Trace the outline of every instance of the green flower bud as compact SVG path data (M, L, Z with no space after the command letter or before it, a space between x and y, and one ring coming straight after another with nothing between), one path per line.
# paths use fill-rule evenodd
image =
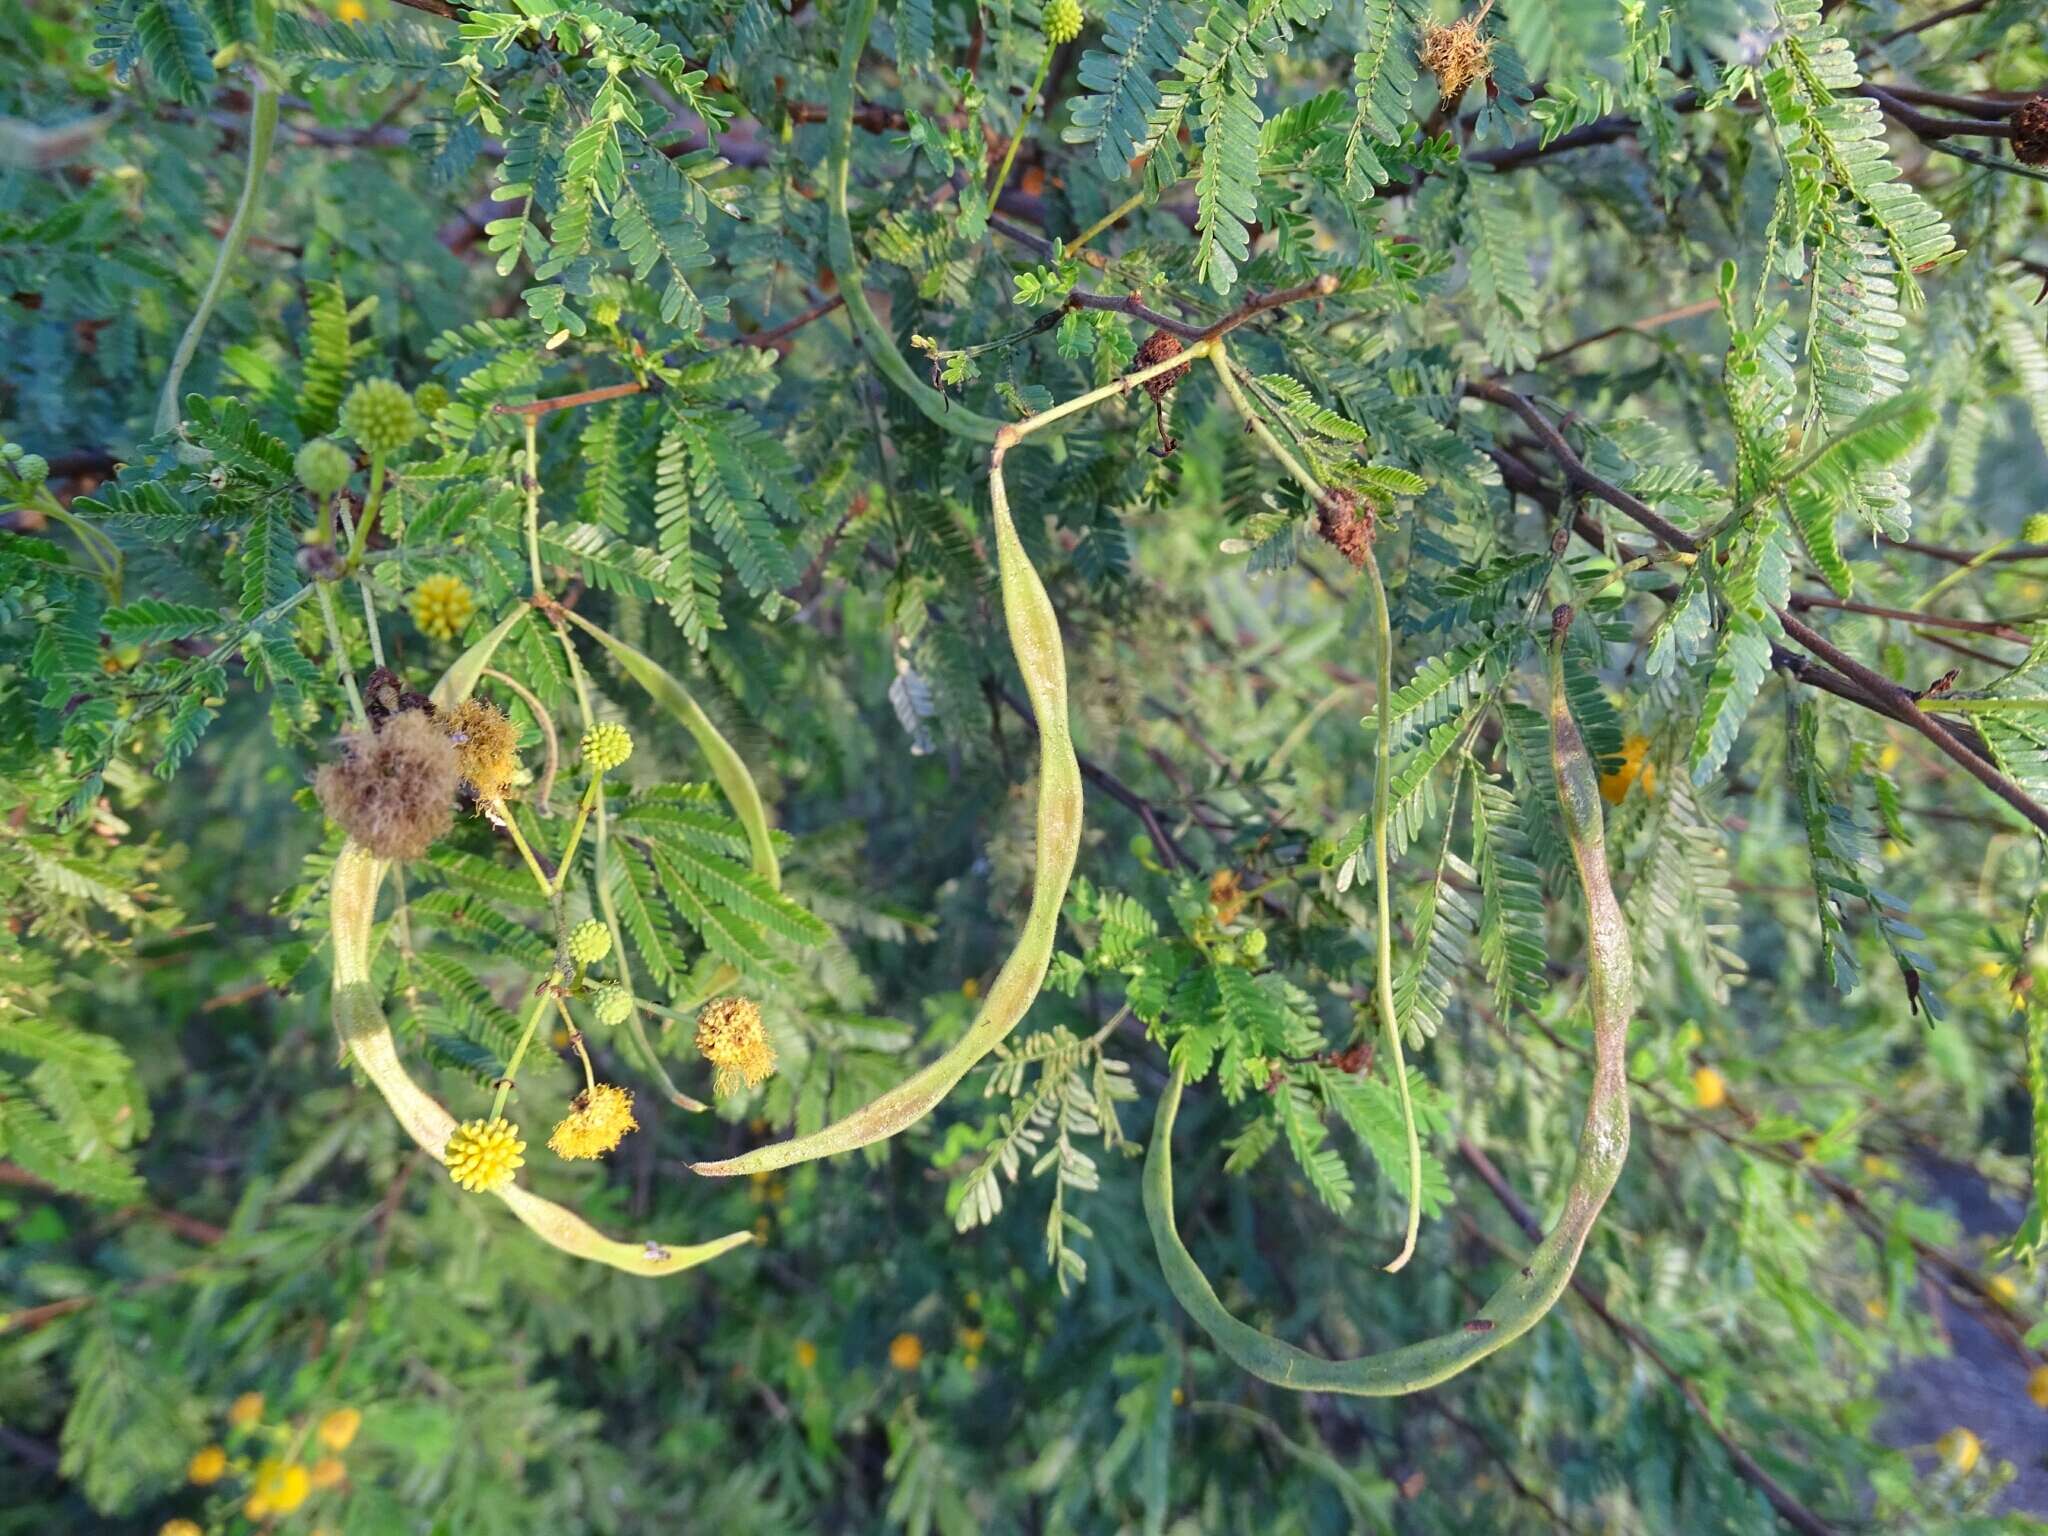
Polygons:
M599 324L608 326L616 324L621 315L621 306L616 299L602 299L593 306L592 315Z
M629 733L622 725L607 721L592 725L582 737L581 752L585 764L593 774L601 775L616 769L629 759L634 745Z
M423 424L410 396L394 379L370 379L355 385L339 410L341 428L371 454L389 455L402 451L419 435Z
M1239 941L1245 958L1249 961L1255 963L1263 959L1267 951L1268 937L1264 930L1254 928L1245 933Z
M305 489L318 495L331 495L341 490L347 483L353 469L353 460L346 450L328 438L315 438L303 445L295 457L294 466L298 480Z
M21 444L9 441L0 446L0 459L11 463L20 459L25 451Z
M415 406L422 417L430 420L451 401L449 391L439 381L429 381L420 385L414 392L413 398Z
M1060 45L1073 41L1081 33L1084 17L1079 0L1049 0L1043 15L1043 29L1049 44Z
M2048 513L2037 513L2029 516L2024 525L2023 536L2026 541L2032 543L2048 542Z
M625 1022L632 1010L632 999L622 986L608 985L598 989L592 1000L592 1011L595 1021L602 1026L615 1027Z
M14 473L29 487L39 486L47 480L50 466L43 456L31 453L25 453L13 463Z
M611 937L606 925L594 918L580 923L570 931L568 938L568 954L579 965L588 966L604 959L610 953Z

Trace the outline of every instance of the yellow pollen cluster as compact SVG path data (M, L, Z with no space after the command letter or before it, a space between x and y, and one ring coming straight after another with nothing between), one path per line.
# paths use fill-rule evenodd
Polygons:
M548 1142L549 1148L566 1160L594 1159L615 1149L626 1135L637 1128L631 1092L609 1084L598 1084L575 1097L569 1114L556 1126Z
M510 1182L515 1172L522 1167L525 1146L514 1127L501 1116L488 1121L474 1120L459 1125L451 1134L444 1154L450 1176L462 1189L485 1193L495 1191Z
M695 1041L698 1051L717 1069L714 1075L714 1093L719 1096L756 1086L773 1073L777 1057L766 1033L758 1005L745 997L727 997L714 1000L699 1013Z
M476 610L475 599L466 584L458 577L442 574L428 577L419 584L409 602L415 623L424 635L441 640L453 640L469 622Z
M508 718L490 701L472 695L441 719L455 748L458 771L480 802L502 801L519 769L516 753L517 731Z
M1609 804L1618 805L1625 799L1631 788L1639 784L1645 796L1654 793L1656 778L1656 766L1645 761L1649 744L1647 738L1633 734L1625 741L1620 765L1614 772L1600 776L1601 795Z

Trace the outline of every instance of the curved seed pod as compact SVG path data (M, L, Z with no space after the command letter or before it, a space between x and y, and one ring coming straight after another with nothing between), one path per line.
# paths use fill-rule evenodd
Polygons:
M1598 779L1565 695L1559 644L1571 610L1560 608L1552 646L1550 708L1553 768L1585 900L1589 933L1590 1006L1594 1030L1594 1079L1565 1206L1555 1226L1521 1268L1457 1331L1374 1355L1343 1361L1324 1360L1249 1326L1228 1312L1174 1228L1171 1139L1185 1077L1177 1070L1160 1099L1143 1185L1146 1213L1164 1273L1178 1301L1226 1355L1251 1374L1289 1389L1367 1396L1395 1396L1422 1390L1461 1372L1530 1330L1551 1308L1566 1289L1596 1219L1618 1178L1629 1148L1629 1116L1625 1059L1627 1026L1633 1010L1633 968L1629 938L1607 874Z
M672 714L688 729L706 756L717 782L747 832L754 871L779 890L781 877L762 798L746 763L708 717L680 681L644 653L569 609L563 609L564 616L598 641L655 702Z
M1076 858L1082 822L1082 785L1069 731L1064 655L1056 614L1019 541L1011 517L1000 464L1006 445L1000 443L992 457L990 483L1001 589L1009 637L1040 732L1036 862L1031 906L1016 946L1003 965L969 1031L939 1058L862 1108L813 1134L766 1146L729 1160L692 1165L695 1172L712 1176L752 1174L842 1153L891 1137L927 1114L1020 1020L1038 994L1049 963L1059 914Z
M871 308L863 288L864 273L853 243L847 202L855 76L877 6L877 0L850 0L839 62L829 98L827 184L829 254L850 321L879 370L931 420L949 433L992 444L1005 423L956 404L919 377L898 350L894 339Z
M370 974L370 946L377 897L388 865L351 842L338 857L332 877L333 1019L343 1045L383 1095L400 1124L423 1150L440 1162L456 1122L452 1114L413 1080L401 1061ZM654 1241L630 1242L607 1238L570 1211L513 1183L495 1191L522 1223L551 1245L571 1255L643 1276L658 1277L688 1269L753 1240L751 1232L741 1230L702 1244L670 1247Z
M431 698L436 710L452 709L470 696L483 673L490 665L496 651L511 632L531 611L526 604L517 605L486 634L453 662L432 690Z

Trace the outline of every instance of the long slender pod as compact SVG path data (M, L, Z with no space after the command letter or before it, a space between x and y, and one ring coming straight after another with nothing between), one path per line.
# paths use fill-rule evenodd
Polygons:
M176 348L159 395L155 431L164 434L178 425L183 379L254 224L260 206L278 119L279 103L277 89L266 74L264 61L252 58L248 71L250 98L248 149L244 179L235 209L216 254L215 263L194 312ZM269 47L273 9L267 1L254 8L261 48Z
M1002 474L1002 456L1017 434L1009 428L991 456L990 486L1002 597L1010 641L1039 729L1036 862L1031 903L1019 940L997 976L976 1019L958 1042L908 1079L842 1119L814 1133L765 1146L731 1159L692 1165L696 1173L715 1176L750 1174L835 1155L889 1138L923 1117L985 1056L1010 1033L1037 997L1049 964L1059 916L1078 851L1083 816L1081 779L1069 731L1065 661L1056 613L1016 534Z
M848 7L838 69L828 103L828 159L826 168L829 254L849 318L875 365L929 419L950 433L983 442L994 442L1005 423L956 404L919 377L899 351L892 336L871 308L863 287L863 270L854 246L848 207L848 187L853 131L852 116L858 67L877 7L877 0L852 0Z
M351 841L336 860L331 887L331 928L333 947L333 1019L340 1040L382 1094L396 1118L421 1149L440 1162L457 1123L451 1113L412 1079L400 1058L370 973L375 906L388 865ZM703 1244L673 1246L651 1240L625 1241L606 1237L567 1209L512 1183L495 1192L522 1223L551 1245L574 1256L642 1276L659 1277L691 1268L753 1240L750 1231L733 1232Z
M1228 1311L1182 1241L1174 1224L1171 1140L1185 1079L1176 1070L1160 1100L1143 1183L1146 1213L1164 1273L1179 1303L1227 1356L1252 1375L1289 1389L1366 1396L1395 1396L1422 1390L1459 1373L1526 1333L1553 1307L1571 1280L1580 1254L1626 1160L1629 1138L1625 1037L1633 1008L1633 965L1629 937L1608 876L1598 779L1564 691L1561 644L1572 610L1561 607L1553 617L1550 712L1553 769L1585 902L1589 941L1590 1006L1594 1035L1594 1076L1571 1182L1557 1223L1525 1263L1458 1330L1374 1355L1343 1361L1324 1360L1239 1321Z

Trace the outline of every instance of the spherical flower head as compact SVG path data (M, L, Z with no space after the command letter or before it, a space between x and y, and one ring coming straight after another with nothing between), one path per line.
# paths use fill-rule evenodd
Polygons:
M714 1092L722 1097L743 1087L754 1088L774 1072L776 1055L768 1039L760 1010L752 1000L742 997L723 997L708 1003L698 1015L695 1043L698 1050L715 1067Z
M592 1000L592 1014L598 1024L607 1027L615 1027L624 1023L633 1011L633 1000L625 988L615 985L608 985L599 989Z
M1981 1441L1969 1428L1958 1426L1941 1436L1935 1446L1945 1462L1959 1474L1966 1476L1974 1470L1981 1459L1982 1449Z
M50 468L48 460L39 454L23 453L13 464L13 471L25 485L32 488L43 485L48 479Z
M353 471L353 460L346 450L330 439L322 437L310 440L300 448L294 459L294 468L299 483L307 490L319 495L332 495L345 487Z
M604 721L593 725L583 734L581 752L586 767L594 774L602 775L622 766L633 752L633 741L627 729L616 722Z
M2023 538L2027 543L2041 543L2048 542L2048 513L2035 513L2027 518L2023 528Z
M1699 1108L1711 1110L1721 1107L1726 1102L1727 1092L1725 1080L1717 1070L1709 1066L1702 1066L1694 1072L1692 1082L1695 1103Z
M1043 28L1047 41L1055 46L1072 42L1080 33L1084 18L1079 0L1049 0L1043 15Z
M248 1392L238 1396L230 1406L228 1420L231 1426L237 1429L247 1429L258 1423L262 1417L265 1405L264 1395L258 1392Z
M342 430L370 454L387 456L404 450L420 433L423 425L410 395L394 380L386 378L361 381L350 392L340 407L339 419Z
M903 1331L893 1338L888 1347L889 1364L898 1371L909 1372L916 1370L922 1361L924 1351L921 1340L917 1334Z
M322 1418L317 1430L317 1437L322 1446L333 1452L344 1452L355 1439L362 1422L361 1412L353 1407L343 1407L333 1410Z
M487 1120L471 1120L460 1125L451 1133L444 1155L450 1176L458 1186L470 1192L489 1193L506 1186L523 1163L525 1144L509 1121L501 1116Z
M475 614L476 606L472 592L460 578L449 574L437 574L424 579L415 590L409 601L410 610L419 629L429 637L446 641L455 639Z
M588 919L577 924L568 934L567 947L570 958L579 965L588 966L604 959L611 950L611 935L605 924L597 919Z
M338 1457L327 1457L313 1464L310 1470L309 1479L312 1489L322 1491L338 1486L346 1480L347 1474L345 1463Z
M480 802L502 801L518 771L516 728L493 703L473 695L439 718L455 749L458 772Z
M460 779L456 747L439 725L422 711L408 710L389 718L380 730L343 737L343 757L320 768L314 786L325 812L359 843L380 859L416 859L454 826L453 798Z
M804 1371L809 1371L815 1368L818 1358L818 1351L815 1343L807 1339L798 1339L793 1347L793 1357L798 1368ZM2048 1371L2048 1367L2044 1367L2043 1371Z
M598 1084L581 1093L572 1101L571 1112L555 1127L547 1146L567 1161L593 1159L615 1150L627 1134L639 1127L632 1111L632 1096L630 1091L607 1084Z
M190 1483L199 1486L208 1486L220 1480L227 1470L227 1458L224 1449L218 1445L209 1445L194 1454L187 1466L187 1478Z
M420 385L414 392L413 398L415 406L421 416L430 421L450 403L451 396L446 387L437 381L431 380Z
M310 1474L304 1466L274 1458L267 1458L259 1462L252 1477L249 1494L243 1505L243 1513L252 1520L290 1514L302 1505L311 1492Z
M202 1528L195 1522L187 1518L179 1517L166 1521L159 1529L158 1536L205 1536Z

